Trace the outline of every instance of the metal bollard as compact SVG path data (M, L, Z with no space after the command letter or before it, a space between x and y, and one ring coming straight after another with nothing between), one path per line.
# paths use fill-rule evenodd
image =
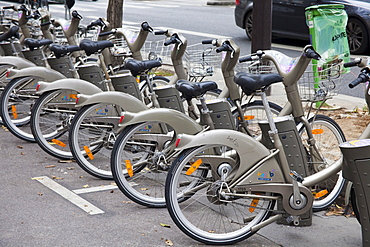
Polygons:
M343 162L342 173L344 178L348 180L353 182L354 189L355 191L359 214L362 230L362 238L363 246L370 246L370 222L369 218L370 214L370 139L362 139L343 143L339 146L343 154Z

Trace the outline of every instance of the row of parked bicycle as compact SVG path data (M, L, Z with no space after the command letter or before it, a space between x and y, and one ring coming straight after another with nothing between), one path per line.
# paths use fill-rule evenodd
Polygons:
M182 231L194 239L209 244L232 244L247 238L269 223L279 221L298 226L309 224L312 210L323 210L330 206L342 191L346 181L341 175L342 157L339 145L346 141L343 132L333 119L317 113L312 107L317 101L325 103L346 65L364 67L359 77L351 86L368 81L370 74L366 59L359 59L346 64L339 63L324 67L311 61L322 59L312 46L306 46L298 58L292 58L278 51L266 50L240 58L240 50L233 40L205 40L195 46L188 46L186 38L174 30L155 31L147 22L143 22L134 39L129 39L127 30L111 28L104 18L97 19L84 28L83 35L89 35L97 30L98 40L77 40L81 17L75 10L69 24L62 29L67 45L62 44L56 36L59 21L51 19L48 11L29 10L23 5L19 9L22 14L16 25L2 25L4 33L0 35L1 46L4 56L0 57L1 98L0 103L1 120L11 133L23 140L37 143L47 153L59 159L74 159L80 167L93 176L103 179L114 179L120 190L134 202L150 207L167 207L173 220ZM162 51L167 49L175 75L170 78L153 73L163 64L157 49L143 51L150 33L166 36L160 47ZM265 92L273 83L284 83L288 103L283 107L268 101ZM205 77L214 73L218 58L225 88L218 88L217 82L205 81ZM33 39L29 23L31 18L38 21L43 34L42 39ZM248 63L243 72L234 73L237 63ZM370 138L370 131L368 127L360 138ZM306 112L301 99L309 103L310 109ZM316 78L302 83L307 74ZM152 60L142 60L146 55Z

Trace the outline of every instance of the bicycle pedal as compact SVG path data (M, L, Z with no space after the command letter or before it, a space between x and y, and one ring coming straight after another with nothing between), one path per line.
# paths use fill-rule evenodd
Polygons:
M299 174L295 171L291 170L289 175L290 175L291 178L296 181L300 183L302 183L304 180L304 178Z
M287 223L290 224L293 222L294 225L297 226L298 226L301 219L301 217L299 216L288 216L286 219Z

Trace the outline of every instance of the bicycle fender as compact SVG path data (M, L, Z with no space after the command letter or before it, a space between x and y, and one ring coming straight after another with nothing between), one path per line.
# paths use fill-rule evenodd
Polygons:
M57 71L49 68L38 66L34 66L36 67L30 67L19 70L10 69L8 78L12 79L16 78L25 77L33 77L40 78L40 80L48 82L57 81L55 80L66 78L64 75Z
M76 91L79 93L89 94L93 94L98 93L103 91L98 87L91 83L84 80L72 78L64 78L66 79L62 79L56 80L52 82L38 82L38 88L37 93L43 93L49 91L63 89L68 89Z
M122 113L123 118L123 122L118 126L124 127L129 125L151 121L155 121L162 122L168 124L173 127L176 133L196 134L203 130L203 127L200 125L187 115L183 113L176 110L165 108L154 108L156 109L151 109L143 111L136 113L130 112L126 112Z
M28 60L24 58L12 56L3 56L5 57L0 57L0 65L9 65L18 69L22 69L30 67L36 67L36 65Z
M195 135L188 135L184 134L178 135L178 142L177 150L182 150L198 146L205 145L220 144L234 148L240 157L240 162L241 166L239 167L233 180L233 182L238 181L237 185L248 183L285 182L284 178L280 168L275 158L272 157L261 163L259 167L254 167L257 163L263 160L271 154L269 150L262 144L251 137L238 131L224 129L208 130ZM274 170L274 178L270 180L259 180L259 174L268 174ZM244 177L239 180L240 177L248 172L248 176ZM248 171L253 168L253 171Z
M135 97L131 95L121 92L100 92L92 95L80 94L78 96L78 102L75 106L80 107L87 105L95 104L100 103L108 103L117 105L129 112L137 112L149 109L144 103Z

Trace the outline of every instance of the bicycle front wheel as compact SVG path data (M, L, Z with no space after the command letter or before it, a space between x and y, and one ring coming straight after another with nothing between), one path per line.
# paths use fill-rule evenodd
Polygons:
M173 163L166 180L165 195L167 206L171 217L175 223L185 234L198 241L208 244L221 245L234 244L251 236L257 231L251 228L269 217L276 202L269 197L272 193L256 193L234 194L233 188L229 188L229 183L232 179L240 165L239 155L236 150L229 146L215 144L195 147L182 151Z
M167 173L171 164L174 153L172 151L174 144L175 133L171 127L164 123L152 121L154 122L146 122L126 127L119 136L113 148L111 162L111 168L115 182L122 192L133 201L144 206L151 207L165 207L164 189Z
M15 79L8 83L1 95L0 109L1 119L3 123L13 135L23 140L31 142L35 142L34 138L29 125L30 119L31 109L35 101L39 97L36 94L36 86L38 81L36 79L29 77L24 77Z
M312 127L312 131L318 151L317 153L310 148L309 144L312 140L308 140L308 136L304 127L300 128L301 137L305 148L308 152L308 162L310 175L316 173L328 167L341 159L342 155L338 144L345 142L345 137L339 125L329 117L324 115L317 115L308 120ZM311 188L315 199L313 205L313 211L319 211L328 208L337 198L341 192L345 184L345 180L342 176L341 172L340 172L317 184Z
M100 103L82 107L75 116L71 124L69 135L69 139L71 151L75 159L79 166L91 175L103 179L113 179L110 167L110 158L113 147L118 135L118 126L120 115L123 110L121 107L107 103Z
M70 124L77 110L75 106L77 93L76 91L65 89L43 93L32 108L31 117L31 130L36 141L41 148L47 153L57 158L65 160L74 158L73 157L69 147L68 136L68 132Z

